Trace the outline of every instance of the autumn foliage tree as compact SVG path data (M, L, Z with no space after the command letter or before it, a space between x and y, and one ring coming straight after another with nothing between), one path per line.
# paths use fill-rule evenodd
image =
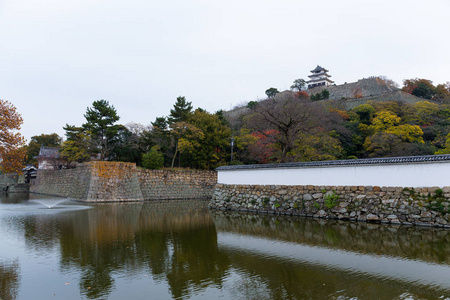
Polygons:
M275 99L269 99L261 103L255 108L254 112L243 119L247 128L265 135L272 133L274 129L279 132L274 141L279 146L279 162L287 162L292 160L292 155L291 151L296 147L295 144L300 133L308 134L312 134L314 130L321 126L323 121L326 119L324 107L319 104L311 102L307 100L298 98L293 94L286 94Z
M402 90L415 96L427 99L432 99L434 95L435 95L439 92L438 91L434 85L433 85L431 80L415 78L416 79L407 79L403 81L403 86Z
M25 140L18 131L21 127L23 120L20 114L16 111L16 107L14 105L7 101L0 99L0 157L1 161L0 170L5 173L18 171L20 172L23 167L24 160L26 155L26 149L24 148Z

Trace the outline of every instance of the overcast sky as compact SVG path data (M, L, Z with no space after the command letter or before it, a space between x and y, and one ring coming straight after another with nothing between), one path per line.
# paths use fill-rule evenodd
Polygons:
M177 97L183 95L196 106L214 112L241 103L263 98L265 89L274 87L281 91L289 88L295 78L306 78L318 64L330 70L331 79L340 84L375 75L384 75L401 84L403 79L419 77L432 80L434 84L450 82L450 0L404 0L350 1L327 0L319 1L287 0L268 1L162 0L81 0L73 1L51 0L0 0L0 97L13 103L25 119L21 132L28 139L34 135L55 133L64 136L64 124L81 125L84 121L83 115L94 100L107 99L117 110L123 124L134 122L147 125L159 116L168 115Z

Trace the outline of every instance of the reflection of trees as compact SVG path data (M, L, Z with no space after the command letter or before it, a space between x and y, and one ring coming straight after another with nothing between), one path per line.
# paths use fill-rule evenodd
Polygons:
M418 259L429 262L450 264L450 231L436 228L394 226L366 223L354 223L346 221L320 220L279 216L255 215L248 214L212 211L213 218L218 232L231 232L299 243L312 246L331 247L356 252L372 254L378 254L411 259Z
M13 299L17 297L18 290L20 282L20 267L17 261L10 262L0 261L0 299L6 300Z
M131 276L151 271L156 281L167 281L174 297L189 295L192 289L206 288L210 284L220 285L229 264L227 258L220 254L217 248L217 237L214 224L206 208L197 209L198 203L173 201L165 202L138 204L99 205L93 210L78 214L73 218L71 223L63 223L60 228L61 236L62 268L68 269L75 267L83 274L80 283L81 293L90 298L106 297L114 286L113 273L124 272Z

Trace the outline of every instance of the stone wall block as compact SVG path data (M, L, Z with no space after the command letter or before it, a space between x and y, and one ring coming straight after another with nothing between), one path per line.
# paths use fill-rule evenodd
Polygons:
M210 203L211 208L236 210L255 211L273 214L288 215L297 215L318 218L348 219L361 221L410 225L450 227L450 210L442 212L432 210L427 199L413 198L409 193L405 193L405 189L400 187L369 187L335 186L294 186L290 187L282 186L239 186L217 185L216 190ZM225 204L220 200L238 191L246 191L241 193L239 198ZM329 202L329 196L337 193L340 199ZM450 207L450 202L440 200L444 210ZM257 201L252 201L255 189L262 195L257 197ZM428 188L423 191L428 194ZM328 198L326 204L323 198ZM437 205L435 200L433 203Z

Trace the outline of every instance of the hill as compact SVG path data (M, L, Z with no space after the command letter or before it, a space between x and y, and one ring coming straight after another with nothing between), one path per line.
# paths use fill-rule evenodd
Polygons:
M364 78L352 83L346 83L341 85L321 86L306 90L309 96L310 95L319 93L325 89L329 91L330 95L328 100L320 100L328 105L338 109L348 110L365 103L369 101L398 101L406 103L414 103L425 100L423 99L404 92L398 88L387 83L382 79L378 77L372 77L368 78ZM225 118L230 122L231 126L235 128L240 126L242 116L250 112L250 108L243 106L224 112ZM287 93L295 93L291 91L284 91L275 95L275 99Z

